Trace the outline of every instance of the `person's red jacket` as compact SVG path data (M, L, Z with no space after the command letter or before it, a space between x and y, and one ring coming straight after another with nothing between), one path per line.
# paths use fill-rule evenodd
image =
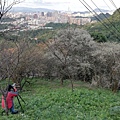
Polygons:
M6 98L8 110L9 109L12 107L13 103L13 98L18 95L18 92L9 91ZM6 108L5 107L4 97L2 95L2 108Z

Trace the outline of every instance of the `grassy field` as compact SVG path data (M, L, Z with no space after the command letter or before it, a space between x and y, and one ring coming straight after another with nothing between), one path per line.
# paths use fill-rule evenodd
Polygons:
M83 86L88 86L85 84L80 82L76 82L75 85L74 92L72 93L70 85L70 84L67 80L63 86L61 86L59 81L54 81L37 79L33 79L29 81L31 81L31 85L26 84L25 89L24 87L23 92L20 93L20 96L26 101L25 105L22 100L18 97L20 99L20 103L21 103L24 110L24 113L21 112L21 109L18 103L18 101L15 97L15 108L19 110L19 114L14 115L10 114L7 117L6 115L0 116L0 120L120 120L120 92L116 93L113 93L110 91L96 88L92 89ZM0 108L0 112L2 111Z

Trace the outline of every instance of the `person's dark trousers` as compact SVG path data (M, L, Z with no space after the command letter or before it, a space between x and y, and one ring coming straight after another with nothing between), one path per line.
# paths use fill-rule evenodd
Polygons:
M17 114L18 112L19 111L15 111L14 108L14 103L13 106L10 108L10 112L13 114Z

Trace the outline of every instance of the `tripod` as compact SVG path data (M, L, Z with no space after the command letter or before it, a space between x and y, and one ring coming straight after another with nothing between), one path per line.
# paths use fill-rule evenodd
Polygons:
M17 99L20 106L21 107L21 111L24 113L24 111L22 105L21 106L20 99L24 102L24 104L26 104L25 101L23 99L20 95L17 96ZM3 113L5 113L5 110L2 111L1 113L1 115L3 115ZM19 98L21 98L19 99Z
M19 99L20 98L24 103L25 104L26 104L22 97L19 95L18 94L17 99L19 104L21 108L21 110L24 114L24 111Z

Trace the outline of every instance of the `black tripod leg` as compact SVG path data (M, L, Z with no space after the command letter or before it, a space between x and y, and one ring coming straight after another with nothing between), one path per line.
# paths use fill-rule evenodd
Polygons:
M22 97L19 95L18 95L22 101L26 104Z
M17 99L22 111L23 113L24 111L21 104L19 99L17 95Z

